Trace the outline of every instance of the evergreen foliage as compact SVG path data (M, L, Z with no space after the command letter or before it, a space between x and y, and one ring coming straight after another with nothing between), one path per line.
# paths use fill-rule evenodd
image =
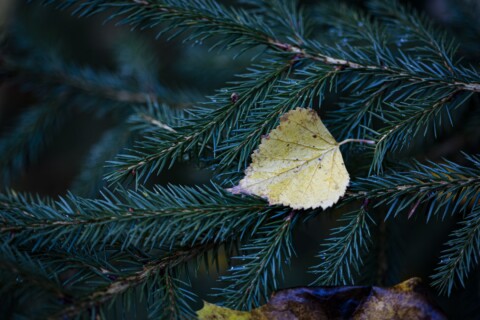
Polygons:
M344 285L357 283L367 266L379 274L368 282L376 285L384 275L387 255L372 244L385 241L380 224L401 233L399 219L407 216L409 224L420 222L426 234L438 222L452 229L442 248L422 255L439 256L436 267L430 270L431 284L439 294L452 295L468 286L468 278L478 272L480 241L480 161L478 145L457 144L454 137L478 136L480 77L473 30L459 36L460 42L424 14L395 0L372 0L361 6L331 2L316 4L291 1L251 0L233 4L207 0L31 0L29 6L45 6L46 10L72 14L75 18L97 16L141 34L154 32L159 41L184 42L208 47L207 58L225 51L237 58L228 66L239 64L240 73L213 94L182 89L155 74L148 47L141 53L123 52L114 67L83 66L37 44L21 26L11 27L2 43L0 77L36 101L19 113L0 137L0 242L0 314L14 317L91 318L118 318L191 319L200 300L215 299L230 306L249 310L263 303L275 289L281 288L295 257L295 235L300 226L326 217L334 223L309 271L315 285ZM234 195L226 190L238 182L263 136L276 126L281 115L299 106L318 110L336 139L373 139L374 146L341 146L353 181L346 194L328 213L320 210L297 211L281 206L270 206L265 200L251 196ZM49 198L15 190L28 167L36 163L54 142L62 127L79 115L92 115L109 123L97 142L93 143L67 194ZM212 182L199 186L159 185L156 179L180 163L191 163L211 171ZM219 281L211 296L196 296L193 277L207 273L218 276ZM465 0L451 3L455 11L465 15ZM192 61L192 74L210 68ZM387 247L390 254L397 252L393 243ZM367 262L371 257L379 257L372 267ZM247 67L242 57L252 58ZM448 149L434 155L433 149Z

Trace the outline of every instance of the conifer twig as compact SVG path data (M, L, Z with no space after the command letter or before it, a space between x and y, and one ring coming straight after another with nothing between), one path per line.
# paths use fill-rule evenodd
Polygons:
M273 48L295 54L300 59L307 59L317 61L327 65L338 66L346 69L359 70L363 70L375 72L382 74L388 74L395 75L396 77L408 79L409 81L421 83L427 82L432 83L439 83L457 90L462 91L480 92L480 83L468 83L460 81L453 81L430 79L426 79L407 72L403 70L394 69L386 66L366 65L347 60L337 58L319 53L310 53L299 47L286 43L279 42L274 39L268 39L267 41Z
M321 259L320 263L312 268L312 273L316 274L317 278L314 282L315 285L346 285L354 283L354 276L359 273L363 262L362 256L367 249L371 241L370 225L373 221L366 209L365 203L359 210L345 214L339 221L346 221L347 224L333 229L331 238L327 239L327 242L323 244L323 248L317 257Z
M282 272L282 263L289 260L294 253L293 242L292 244L291 234L298 218L297 214L294 210L290 210L290 213L282 219L271 219L257 230L254 237L243 246L240 251L240 255L233 260L239 264L230 268L229 273L220 279L228 283L227 287L218 289L227 300L228 304L235 307L245 309L250 309L259 305L263 299L267 299L270 290L275 290L277 286L277 281L274 275L278 272Z
M480 245L480 212L478 203L473 203L473 208L467 215L465 219L460 222L456 230L451 234L450 239L446 244L447 246L443 251L436 269L436 273L432 276L433 284L436 287L443 293L451 294L453 288L458 282L462 287L466 287L466 282L470 271L476 267L478 267L480 255L479 253Z
M157 274L164 272L168 268L172 268L177 266L203 254L214 247L215 243L209 242L186 249L180 249L156 261L151 262L145 265L142 270L130 275L118 278L108 285L104 287L97 289L92 293L78 300L57 313L50 319L56 319L62 317L73 317L82 313L94 307L105 303L114 297L123 293L130 289L138 286Z

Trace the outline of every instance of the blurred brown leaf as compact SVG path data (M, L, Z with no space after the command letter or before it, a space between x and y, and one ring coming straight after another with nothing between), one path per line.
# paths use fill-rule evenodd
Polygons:
M387 319L402 320L435 320L446 319L444 313L429 299L426 288L422 285L420 278L412 278L392 287L387 288L367 286L309 287L303 287L281 290L273 294L268 303L250 312L243 312L220 307L206 302L204 308L198 311L197 314L200 320L275 320L280 319L293 320L356 319L367 320Z

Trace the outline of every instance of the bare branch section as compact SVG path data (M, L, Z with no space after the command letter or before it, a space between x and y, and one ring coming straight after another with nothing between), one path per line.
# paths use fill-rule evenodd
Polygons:
M139 116L147 122L157 127L171 132L175 133L178 132L171 127L146 114L140 114Z

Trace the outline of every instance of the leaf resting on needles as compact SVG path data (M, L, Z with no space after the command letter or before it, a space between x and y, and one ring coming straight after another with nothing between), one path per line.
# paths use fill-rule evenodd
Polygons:
M261 145L252 155L252 162L245 172L245 176L236 187L229 189L234 193L252 194L268 199L270 204L281 204L296 209L304 209L321 207L325 209L337 202L340 197L344 195L349 182L349 175L347 171L337 142L324 125L316 111L298 108L283 115L280 120L280 124L266 136L262 137Z

